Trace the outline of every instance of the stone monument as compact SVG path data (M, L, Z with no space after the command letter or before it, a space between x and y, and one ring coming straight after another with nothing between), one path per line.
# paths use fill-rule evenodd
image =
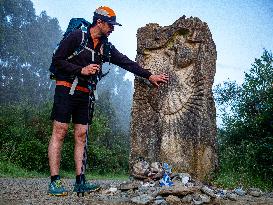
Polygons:
M216 150L216 113L212 89L216 67L216 47L207 24L196 17L185 18L184 16L175 21L172 25L162 27L157 24L152 23L138 29L137 36L137 56L136 61L146 69L156 74L163 73L168 74L170 78L169 83L161 86L157 89L150 85L148 80L136 77L134 85L135 89L133 100L131 130L131 144L130 163L131 169L133 164L141 156L149 162L166 162L172 166L174 172L186 172L200 179L204 179L210 176L211 172L218 166L218 160Z

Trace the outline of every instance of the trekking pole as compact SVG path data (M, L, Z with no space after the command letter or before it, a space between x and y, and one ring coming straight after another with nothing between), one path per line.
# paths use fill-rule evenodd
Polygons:
M94 89L91 83L91 85L88 86L90 91L89 94L88 111L88 122L90 123L87 123L86 137L84 149L82 163L80 178L80 184L85 183L85 179L83 178L83 174L85 174L87 163L87 154L89 133L89 129L92 123L93 114L94 110L94 101L95 103ZM80 195L81 192L82 194L82 198L84 195L84 191L86 190L80 190L82 189L78 190L77 194L78 198Z

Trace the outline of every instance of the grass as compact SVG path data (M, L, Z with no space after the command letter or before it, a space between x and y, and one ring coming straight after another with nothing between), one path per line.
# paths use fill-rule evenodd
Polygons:
M3 178L45 178L49 177L49 170L48 173L40 173L33 171L29 171L22 168L10 162L0 160L0 177ZM88 173L87 171L86 178L89 180L95 179L114 180L127 180L129 176L125 174L121 173L121 174L112 173L102 174L104 175L97 173ZM71 179L75 178L75 173L71 171L72 172L61 171L60 173L62 177L67 178L71 178Z
M87 172L86 174L86 178L89 180L120 180L128 180L129 176L125 174L121 174L111 173L101 174L93 172L91 173ZM75 178L75 174L76 173L72 172L61 171L61 176L67 178Z
M15 165L10 162L5 161L1 160L0 161L0 177L2 178L6 178L10 177L15 178L21 177L26 178L33 178L37 177L42 178L48 177L44 174L33 171L28 171L19 167L20 166Z
M241 172L224 171L222 171L215 176L212 182L212 183L218 187L220 187L228 189L232 189L240 187L247 189L252 187L259 188L264 191L272 191L273 189L273 182L269 180L267 181L261 179L261 177L245 172L239 173Z

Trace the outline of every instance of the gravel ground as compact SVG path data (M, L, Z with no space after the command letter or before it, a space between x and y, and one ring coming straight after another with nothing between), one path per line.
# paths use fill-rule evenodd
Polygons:
M69 190L68 196L62 197L56 197L48 196L47 194L49 179L14 179L0 178L0 205L5 205L12 204L10 205L25 204L41 204L45 205L52 204L92 204L97 205L108 204L106 205L122 204L127 205L128 198L124 197L120 197L106 196L98 192L87 194L83 197L79 197L74 193L72 191L75 180L67 179L63 179L63 183L65 187ZM98 183L102 186L102 190L110 188L110 186L116 186L123 181L111 180L95 180L91 182Z
M137 196L142 193L138 191L132 191L123 192L119 191L113 194L106 193L105 191L111 187L118 187L124 181L114 180L94 180L91 182L100 184L103 187L100 191L87 194L83 197L79 197L74 193L72 192L73 188L74 180L70 179L63 179L63 183L69 191L68 196L64 197L56 197L48 196L47 192L49 180L48 178L40 179L42 178L30 179L22 179L0 178L0 205L14 205L21 204L25 205L34 204L41 204L45 205L52 204L72 204L79 205L83 204L98 205L132 205L131 198ZM225 200L211 201L210 205L211 204L236 205L273 205L273 193L267 193L260 197L254 197L249 195L242 197L237 201Z

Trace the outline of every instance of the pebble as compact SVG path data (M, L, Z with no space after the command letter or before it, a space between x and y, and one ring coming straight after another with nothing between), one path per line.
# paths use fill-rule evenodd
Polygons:
M196 194L198 193L194 194L193 199L193 203L196 205L204 204L205 203L209 203L211 201L209 196L208 196L204 194Z
M251 188L248 190L248 194L255 197L260 197L262 195L262 191L259 189L255 188Z
M179 197L171 195L170 195L166 198L166 202L171 205L177 205L181 204L181 201Z
M236 188L234 191L237 195L242 196L244 196L246 194L246 190L245 192L242 188Z
M157 196L156 196L155 200L155 204L159 205L160 204L164 204L162 203L166 202L164 198L165 197L163 197L159 195Z
M193 199L192 195L187 195L181 199L181 202L186 203L190 203Z
M237 201L238 195L234 193L227 193L226 195L228 199L232 200L233 201Z
M132 198L131 201L132 202L138 204L144 205L148 204L155 199L151 196L146 194L142 194L144 195L137 196Z
M215 198L217 197L215 193L213 192L215 191L206 186L204 186L201 188L202 189L200 190L209 196Z

